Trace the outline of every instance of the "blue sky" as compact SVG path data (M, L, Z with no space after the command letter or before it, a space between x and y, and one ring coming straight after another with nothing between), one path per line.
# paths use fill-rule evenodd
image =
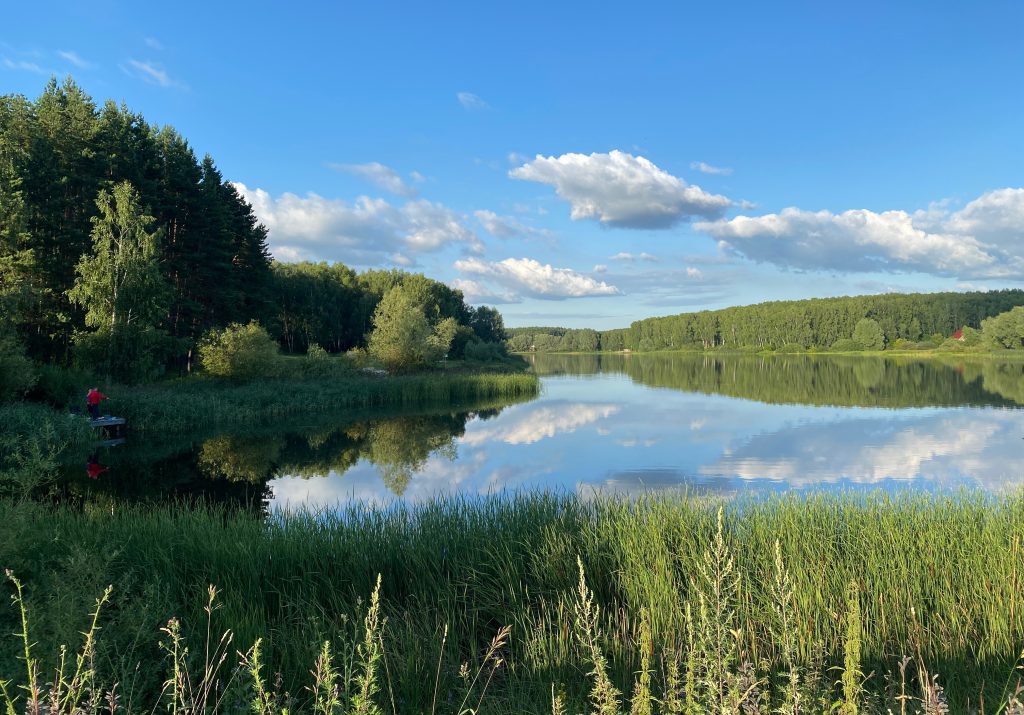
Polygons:
M640 317L786 298L879 292L1014 287L1024 286L1024 92L1024 6L1012 2L802 3L323 3L179 2L172 6L104 1L87 3L19 3L6 9L0 31L0 91L37 96L49 74L71 74L94 98L122 100L153 122L175 126L244 192L270 230L271 249L279 259L339 260L356 267L407 267L460 286L472 302L497 305L510 325L623 326Z

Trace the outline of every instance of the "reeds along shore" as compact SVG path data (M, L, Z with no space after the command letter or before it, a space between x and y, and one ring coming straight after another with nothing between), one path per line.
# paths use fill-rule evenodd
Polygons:
M436 404L456 405L470 401L506 398L513 400L537 395L540 381L532 374L483 373L425 374L380 378L356 376L337 380L301 380L275 379L238 384L220 381L192 380L144 386L133 390L115 407L119 414L129 419L134 429L173 431L183 431L210 425L244 425L264 424L300 415L383 406L416 406Z
M102 405L104 413L114 413L129 420L133 430L179 432L212 426L253 426L311 414L380 407L407 407L462 404L478 401L506 400L513 401L536 396L540 390L538 377L528 373L469 372L452 374L432 373L377 378L352 373L341 378L272 379L242 382L199 378L108 389L113 399ZM44 421L57 429L60 437L74 441L78 432L88 433L73 416L45 405L21 402L0 404L0 436L32 435Z
M57 644L78 642L95 598L111 583L115 588L101 614L93 658L98 683L132 689L136 709L152 709L175 660L157 645L172 618L179 646L192 645L179 666L202 678L206 634L233 633L221 677L258 641L264 677L301 710L314 707L309 670L323 674L324 642L331 644L340 693L348 693L368 648L381 648L374 703L398 712L453 712L476 666L488 683L485 712L611 712L615 711L672 712L766 712L803 703L783 712L936 712L998 711L1014 698L1024 640L1024 496L866 496L849 494L742 501L724 505L687 497L584 501L570 496L535 496L498 500L451 500L385 511L354 507L326 513L276 514L266 521L220 511L125 506L98 513L0 502L0 562L21 579L41 673L54 673ZM14 639L0 650L0 674L24 685L24 656ZM381 574L378 635L367 642L363 632L367 600ZM2 632L18 633L17 608L0 613ZM220 591L215 606L204 612L211 583ZM236 675L231 687L251 687L251 676ZM692 708L672 710L675 697ZM495 637L503 642L485 658Z

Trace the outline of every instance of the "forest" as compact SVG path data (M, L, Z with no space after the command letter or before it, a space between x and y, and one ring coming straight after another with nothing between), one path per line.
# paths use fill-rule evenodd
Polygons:
M460 357L468 345L501 344L504 328L497 310L467 306L461 292L421 275L392 270L358 272L342 264L274 262L268 252L267 231L209 154L200 158L187 140L171 127L152 124L140 114L109 100L100 106L69 78L60 83L51 79L37 100L18 95L0 96L0 363L13 372L19 364L77 366L125 383L192 372L202 337L230 325L256 323L288 353L306 353L313 345L332 354L366 346L376 310L387 292L401 286L406 297L394 300L393 312L411 307L422 314L424 325L408 327L398 315L398 332L418 334L442 346L438 353Z
M988 321L987 343L1000 348L1020 348L1023 332L1017 329L1022 311L1013 309L1024 305L1024 291L1015 289L984 292L953 292L922 294L893 294L767 302L754 305L644 319L632 323L628 328L601 331L544 327L509 329L507 347L516 352L562 352L684 350L747 350L770 351L831 350L846 352L892 348L905 350L930 349L942 346L958 348L980 346L982 323ZM948 342L957 331L962 331L954 346Z

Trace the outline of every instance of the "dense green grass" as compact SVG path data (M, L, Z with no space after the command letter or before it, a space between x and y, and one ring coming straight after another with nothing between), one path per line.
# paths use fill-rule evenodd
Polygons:
M325 638L339 644L354 628L377 574L381 573L389 683L411 711L429 711L443 630L449 628L441 662L441 693L457 690L459 665L477 661L502 624L513 627L506 668L489 695L497 708L548 712L554 682L578 705L586 692L587 654L574 634L579 555L602 613L598 622L613 681L626 688L638 666L641 614L647 614L654 654L681 649L706 587L709 555L715 548L717 504L683 497L625 502L534 495L508 500L444 501L413 509L382 511L356 507L332 513L276 515L265 521L215 511L120 507L97 513L0 503L0 564L13 569L27 584L26 597L45 651L76 639L94 598L113 583L112 605L104 616L98 664L105 676L152 694L165 676L153 634L172 617L179 617L185 634L196 644L205 634L207 585L221 588L221 607L213 613L213 632L231 628L243 650L261 637L270 670L281 672L284 687L297 696ZM792 584L791 629L797 662L841 665L850 643L850 584L861 621L857 636L869 690L880 691L901 655L915 656L937 673L958 708L986 693L989 704L998 701L1024 643L1024 496L887 496L880 494L772 498L726 505L722 531L739 579L731 615L719 617L721 628L738 631L736 650L765 674L783 667L776 593L776 540ZM17 672L14 644L0 651L0 675ZM0 631L16 630L15 613L0 614Z
M307 415L379 408L422 407L436 405L456 407L464 404L506 399L515 400L538 395L540 382L533 373L467 372L439 372L383 377L368 376L353 372L339 378L270 379L236 382L198 377L136 386L114 386L103 390L112 398L102 404L103 413L126 417L132 430L171 432L184 432L216 426L256 426ZM64 423L69 418L42 407L28 403L9 403L0 407L10 417L8 423L0 426L0 432L29 434L42 411L51 413L49 421Z
M107 411L127 418L132 428L142 430L183 431L214 425L259 425L302 415L385 406L457 405L473 401L531 396L539 392L539 381L534 375L524 374L470 373L466 374L430 374L388 377L355 377L333 380L292 380L272 379L240 384L219 381L195 379L111 391L114 401L108 403Z

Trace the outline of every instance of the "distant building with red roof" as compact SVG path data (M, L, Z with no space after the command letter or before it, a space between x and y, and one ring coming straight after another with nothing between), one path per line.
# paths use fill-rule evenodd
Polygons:
M960 341L964 340L963 329L958 329L952 334L951 338Z

